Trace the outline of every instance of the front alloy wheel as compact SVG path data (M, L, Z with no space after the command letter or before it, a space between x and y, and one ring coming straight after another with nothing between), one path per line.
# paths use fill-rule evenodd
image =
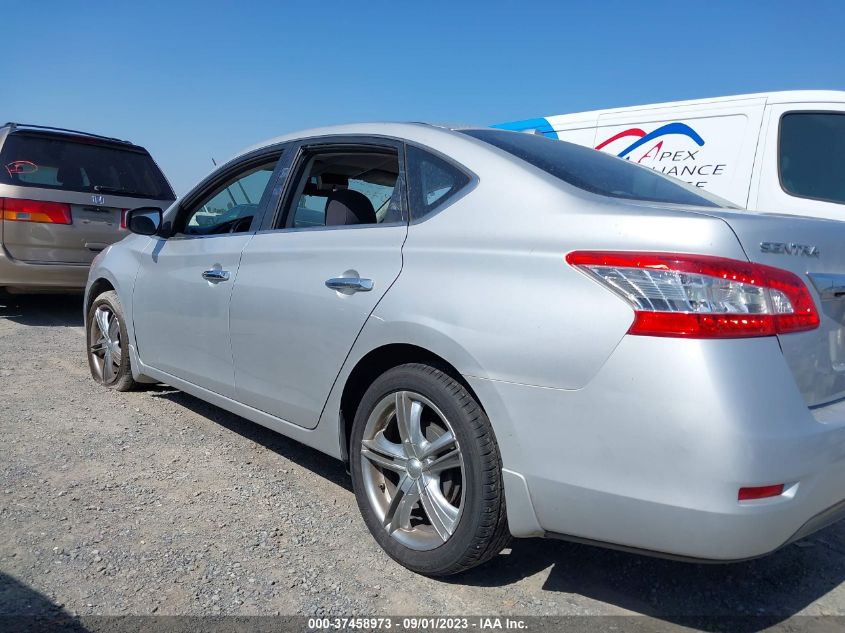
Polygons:
M95 308L92 322L89 329L89 350L95 370L95 377L104 384L110 384L114 382L118 374L122 361L122 355L120 333L120 319L105 305Z
M87 342L89 367L93 378L105 386L121 391L129 390L136 384L132 376L129 356L125 343L128 339L120 303L114 290L103 293L96 298L88 312L87 325Z

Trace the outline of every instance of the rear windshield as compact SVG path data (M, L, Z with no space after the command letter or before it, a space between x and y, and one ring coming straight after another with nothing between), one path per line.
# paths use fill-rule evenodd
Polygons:
M783 116L781 121L779 151L779 167L781 183L787 192L796 196L840 203L845 203L845 113L791 113Z
M72 191L89 192L166 200L173 200L175 196L161 172L145 150L133 146L119 147L92 142L76 141L63 138L17 133L7 137L0 154L0 183Z
M533 134L500 130L463 130L464 133L493 145L574 186L591 193L618 198L676 204L715 207L723 206L709 195L687 184L651 170L589 148Z

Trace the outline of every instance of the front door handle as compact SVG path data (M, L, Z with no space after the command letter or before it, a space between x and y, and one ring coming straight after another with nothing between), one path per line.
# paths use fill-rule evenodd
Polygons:
M202 275L203 279L215 283L229 280L230 275L229 271L217 269L211 269L203 272Z
M339 278L332 278L325 281L325 285L329 288L345 294L352 294L356 292L368 292L372 290L374 286L374 280L355 277L341 277Z

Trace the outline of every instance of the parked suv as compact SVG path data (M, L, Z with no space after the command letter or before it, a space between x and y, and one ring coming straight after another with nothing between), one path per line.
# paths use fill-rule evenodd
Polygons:
M146 149L127 141L71 130L13 123L7 123L0 128L0 217L0 288L29 291L37 289L60 290L84 288L90 262L98 252L126 235L125 215L133 207L168 207L175 198L172 188Z

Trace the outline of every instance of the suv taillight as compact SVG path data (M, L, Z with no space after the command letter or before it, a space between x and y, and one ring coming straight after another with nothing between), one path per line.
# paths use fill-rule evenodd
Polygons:
M807 287L797 275L785 270L758 264L710 256L663 253L576 251L568 254L565 261L583 271L631 304L635 311L635 318L628 334L655 336L699 338L720 338L764 336L815 329L819 326L819 315Z
M53 202L7 198L0 198L0 209L2 209L2 218L7 221L37 222L42 223L64 224L68 225L72 223L71 208L69 204Z

